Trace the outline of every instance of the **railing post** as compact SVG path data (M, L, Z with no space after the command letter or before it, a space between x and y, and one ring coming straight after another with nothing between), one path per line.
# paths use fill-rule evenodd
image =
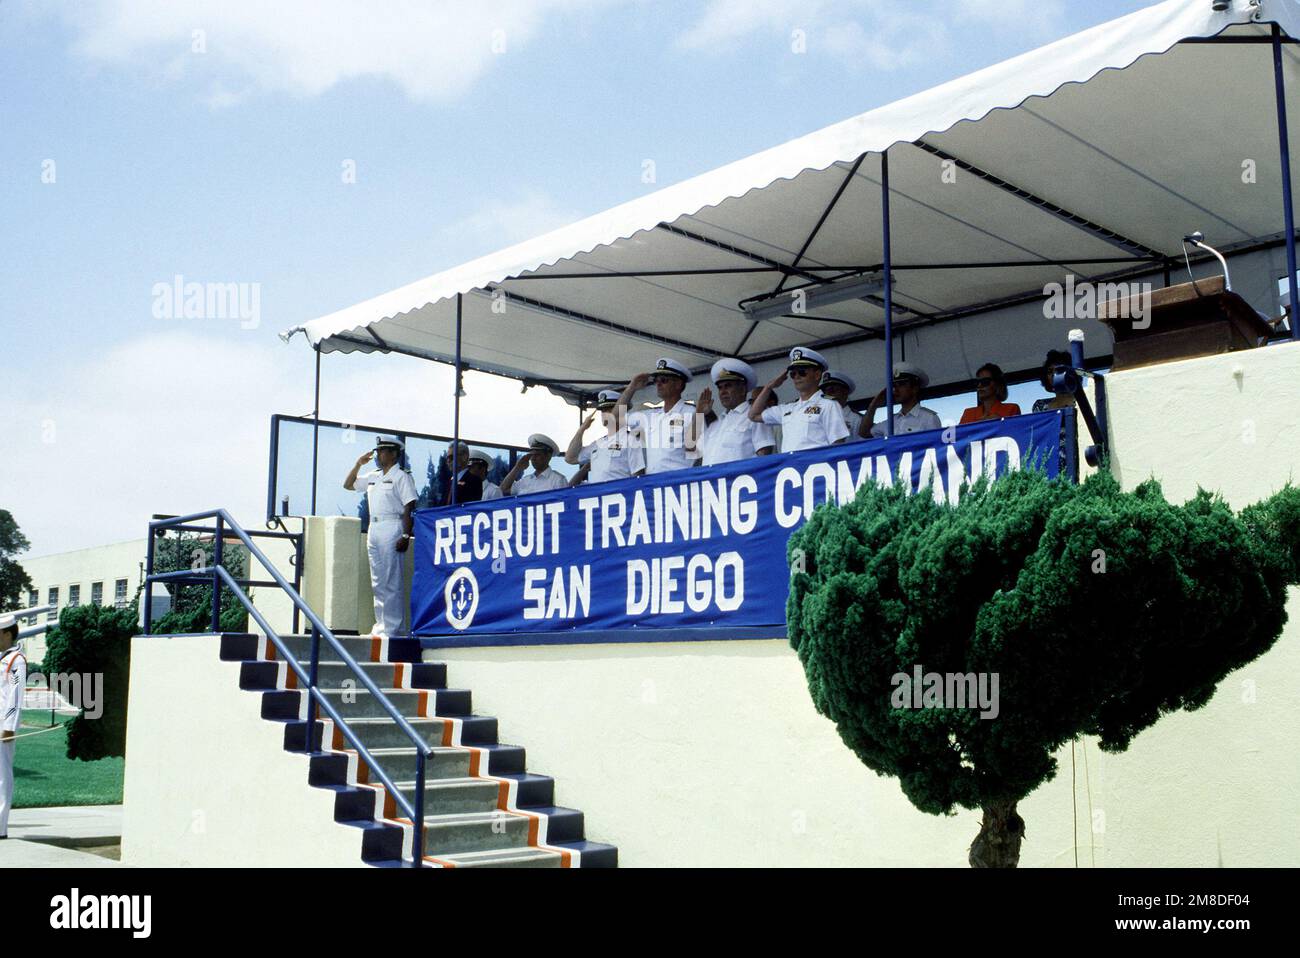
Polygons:
M303 556L303 545L305 537L305 518L302 531L291 540L294 545L295 554L294 563L294 591L300 596L302 591L301 585ZM300 612L296 604L293 604L292 629L294 634L298 634L300 623ZM251 555L250 557L250 569L251 567Z
M318 673L320 634L318 629L313 624L310 658L308 688L306 692L308 697L305 738L305 750L310 753L314 751L314 728L317 713L316 692Z
M422 741L417 747L416 789L414 802L415 818L413 822L413 867L420 868L424 857L424 806L426 771L426 752Z
M143 584L143 635L152 635L152 584L151 579L154 570L155 542L155 533L151 524L147 535L145 578Z
M222 567L224 530L221 516L217 515L215 523L215 534L213 554L212 591L211 629L212 633L220 633L220 613L221 583L217 569Z

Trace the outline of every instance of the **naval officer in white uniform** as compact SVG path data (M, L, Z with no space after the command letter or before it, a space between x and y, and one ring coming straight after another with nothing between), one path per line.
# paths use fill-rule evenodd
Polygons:
M16 734L19 727L27 672L27 663L18 643L18 626L15 616L9 615L0 616L0 657L0 838L7 838L7 828L14 790L14 777L13 770Z
M642 475L647 467L644 445L637 441L626 424L619 425L618 404L620 392L608 389L599 391L595 410L586 417L571 440L565 455L565 461L571 465L590 465L586 481L594 483ZM583 445L584 434L599 413L606 433L591 443Z
M567 488L568 480L549 466L552 458L560 452L556 442L543 434L532 434L529 438L529 455L520 457L508 474L504 477L500 487L503 495L519 495ZM520 476L531 463L534 469L532 473Z
M404 446L398 439L380 436L376 440L375 450L360 457L344 481L344 488L355 492L358 481L366 495L370 517L367 538L367 550L370 566L375 618L372 636L391 637L399 633L404 619L404 604L402 600L402 554L406 552L411 538L413 506L418 497L412 476L399 466ZM358 477L359 469L373 456L377 459L378 469L371 470Z
M749 417L752 421L781 426L782 432L782 452L806 450L844 442L849 436L840 404L822 394L819 383L829 364L820 353L807 347L796 347L790 350L787 369L765 386L751 406ZM769 394L789 377L800 397L796 401L771 407L766 406Z
M480 449L473 449L468 456L469 471L481 480L482 486L481 502L502 497L502 493L500 487L488 479L488 473L492 467L493 457L485 451Z
M929 382L928 375L921 367L906 362L894 363L894 379L893 384L894 400L899 406L899 412L893 415L893 434L898 435L943 428L939 416L932 410L919 404L924 390ZM887 432L885 421L872 424L876 413L886 400L885 390L873 398L857 434L864 437L869 427L870 435L875 438L885 437Z
M644 447L647 476L693 466L697 457L696 440L699 429L696 415L681 395L692 377L689 369L681 363L667 357L658 359L653 372L636 374L619 398L617 413L626 422L626 426ZM636 392L651 382L655 385L658 397L663 403L662 408L633 412L627 411Z
M822 393L838 402L843 410L843 416L851 438L857 437L862 416L849 407L849 400L856 388L856 383L850 376L838 370L828 369L821 378L820 386Z
M702 465L706 467L772 453L777 445L772 425L751 420L748 414L750 409L749 394L756 384L757 375L750 365L738 359L724 358L714 364L710 372L723 410L720 414L715 411L712 392L707 388L700 394L695 411L704 417L706 425L699 441Z

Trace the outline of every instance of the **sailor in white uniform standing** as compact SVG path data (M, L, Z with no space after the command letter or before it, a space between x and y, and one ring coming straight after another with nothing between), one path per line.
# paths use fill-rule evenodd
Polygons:
M753 403L748 415L751 420L780 426L782 430L782 452L806 450L844 442L849 436L840 405L823 394L818 385L829 364L820 353L807 347L796 347L790 350L788 368L763 388ZM795 401L772 407L766 407L768 395L789 377L800 397Z
M544 434L532 434L529 438L529 455L520 457L509 473L504 477L500 488L503 495L519 495L567 488L568 480L549 466L551 459L559 453L558 443ZM535 471L521 476L530 463Z
M697 413L703 416L706 424L699 442L703 466L710 466L773 453L777 447L772 425L751 420L749 416L749 394L756 384L757 374L750 365L738 359L726 358L717 361L710 371L723 411L715 412L712 392L707 388L701 393L696 406Z
M482 492L481 501L502 498L501 488L487 478L493 462L493 457L482 449L473 449L468 456L469 470L482 481Z
M820 386L822 393L838 402L842 408L846 426L849 430L851 439L857 437L862 416L849 407L849 400L856 387L855 381L848 375L838 370L828 369L821 378Z
M645 449L645 474L651 475L692 466L697 458L696 443L698 425L696 416L681 395L692 376L686 365L669 358L659 358L652 373L641 373L634 376L619 398L617 413ZM663 403L662 408L633 412L627 411L636 392L651 382L655 384L658 397Z
M572 438L565 455L565 461L571 465L590 464L587 481L594 483L639 476L646 471L645 447L634 437L626 424L621 425L618 410L619 391L607 389L598 393L596 409L585 418ZM606 433L591 443L583 444L584 434L599 413Z
M344 488L355 492L358 481L367 497L369 516L367 547L371 573L375 621L372 636L391 637L400 632L404 617L402 565L411 537L413 507L418 497L411 474L399 466L404 446L396 438L377 437L375 450L360 457L344 481ZM371 470L358 477L359 469L373 456L377 459L378 469Z
M20 720L27 674L27 662L18 644L18 626L14 615L0 616L0 676L0 838L7 838L7 829L14 788L13 766L17 732Z

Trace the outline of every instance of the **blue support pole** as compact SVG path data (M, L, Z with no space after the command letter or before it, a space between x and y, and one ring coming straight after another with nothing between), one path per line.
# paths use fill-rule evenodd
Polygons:
M310 514L315 516L317 505L317 482L318 460L320 378L320 369L321 355L319 345L315 349L315 375L313 421L313 446Z
M893 351L891 251L888 154L887 150L881 156L882 190L883 253L882 266L884 277L885 344L886 398L886 437L894 436L893 419Z
M270 523L276 513L275 502L277 477L279 414L273 414L271 418L270 441L269 446L266 521Z
M463 300L462 294L458 293L456 299L456 330L454 392L454 414L452 460L452 472L450 482L450 503L456 506L456 485L460 468L459 459L459 433L461 381L462 314Z
M1272 42L1275 91L1281 164L1290 308L1291 339L1300 341L1300 326L1297 322L1297 317L1300 313L1300 295L1297 288L1297 265L1288 132L1283 71L1281 35L1279 27L1275 22L1272 26Z

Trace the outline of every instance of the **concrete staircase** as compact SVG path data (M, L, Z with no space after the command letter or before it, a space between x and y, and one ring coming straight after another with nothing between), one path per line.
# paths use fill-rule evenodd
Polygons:
M526 771L524 748L498 743L497 719L473 714L470 690L446 688L446 664L421 662L418 640L339 636L339 640L400 712L435 750L426 760L424 864L429 867L616 867L617 848L585 840L583 813L554 805L554 779ZM330 719L318 718L309 734L306 721L307 697L298 687L297 678L267 637L243 634L225 634L221 640L221 659L242 662L240 687L262 694L262 718L284 724L284 749L310 754L309 785L334 792L335 821L362 830L362 860L378 867L410 866L414 831L389 794ZM330 661L330 646L323 640L317 681L367 750L409 800L415 792L416 751L407 737L342 661ZM310 657L310 636L287 636L283 642L306 671Z

